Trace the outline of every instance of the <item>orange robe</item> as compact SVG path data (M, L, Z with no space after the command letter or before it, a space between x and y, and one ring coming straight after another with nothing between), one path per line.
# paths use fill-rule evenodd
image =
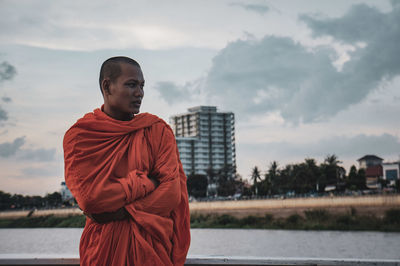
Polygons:
M190 242L190 223L186 177L183 171L172 130L162 119L147 113L138 114L130 121L118 121L108 116L98 108L77 121L66 133L64 137L65 180L68 187L82 210L88 213L113 212L124 206L132 218L103 224L98 224L88 218L80 240L80 265L184 265ZM156 177L160 183L156 188L148 176Z

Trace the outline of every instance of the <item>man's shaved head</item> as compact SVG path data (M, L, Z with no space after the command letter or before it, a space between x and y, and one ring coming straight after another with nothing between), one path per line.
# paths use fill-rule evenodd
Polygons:
M99 83L101 92L103 93L102 86L102 82L105 78L109 78L111 82L113 82L120 76L121 72L121 68L120 64L123 63L132 65L136 66L140 68L140 67L139 63L132 59L128 57L120 56L116 56L118 57L113 57L108 59L104 61L101 67L99 78Z

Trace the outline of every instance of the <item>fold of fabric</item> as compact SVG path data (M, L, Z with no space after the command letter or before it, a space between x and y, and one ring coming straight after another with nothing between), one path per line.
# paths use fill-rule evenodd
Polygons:
M82 210L88 213L111 212L123 207L129 212L131 219L103 224L98 224L88 218L80 241L80 265L184 265L190 242L190 223L186 179L180 160L173 132L165 122L156 116L146 113L138 114L130 121L120 121L112 119L98 108L77 121L66 133L64 137L65 180L68 187ZM155 187L149 176L156 178L161 183Z

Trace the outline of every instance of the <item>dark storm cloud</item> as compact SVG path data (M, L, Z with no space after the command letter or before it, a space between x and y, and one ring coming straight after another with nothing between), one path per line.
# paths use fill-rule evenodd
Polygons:
M286 157L291 158L296 157L300 157L304 158L309 157L324 157L328 154L335 154L339 156L362 156L366 154L378 154L384 157L389 156L397 155L400 150L400 140L395 136L389 134L375 135L367 135L361 134L353 137L341 136L336 136L331 138L319 140L312 143L305 143L301 144L288 142L274 142L259 144L242 144L238 147L242 151L253 151L259 153L257 156Z
M278 111L286 121L295 122L313 122L327 119L352 105L360 102L371 92L378 87L383 80L390 80L400 73L400 61L398 57L400 51L400 6L395 6L390 13L382 13L378 9L364 5L355 5L343 17L332 19L319 19L308 16L302 16L301 20L309 26L315 36L328 35L339 41L350 44L365 43L365 47L359 47L350 54L351 60L345 63L341 71L337 70L332 63L337 57L336 53L331 47L320 46L312 50L295 42L289 38L267 36L260 40L239 40L228 44L214 59L205 84L210 98L222 105L227 109L237 110L240 116Z
M16 154L17 151L23 146L25 142L25 138L23 137L18 137L20 138L16 138L13 142L8 142L0 143L0 157L10 157Z
M269 7L267 5L259 4L250 4L235 2L236 3L231 3L230 6L237 6L245 9L249 11L255 12L261 15L262 15L268 12L269 11Z
M9 80L11 79L15 76L16 72L16 68L7 62L5 61L0 64L0 81Z

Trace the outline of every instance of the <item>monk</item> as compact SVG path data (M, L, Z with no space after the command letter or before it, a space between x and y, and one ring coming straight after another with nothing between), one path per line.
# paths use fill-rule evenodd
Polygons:
M190 242L190 224L186 178L180 161L175 139L172 130L163 120L152 114L139 112L144 94L144 78L139 64L129 57L114 57L105 61L101 68L99 81L104 100L102 107L84 115L66 133L63 141L65 165L65 179L68 187L86 216L86 223L81 237L79 250L80 265L184 265Z

